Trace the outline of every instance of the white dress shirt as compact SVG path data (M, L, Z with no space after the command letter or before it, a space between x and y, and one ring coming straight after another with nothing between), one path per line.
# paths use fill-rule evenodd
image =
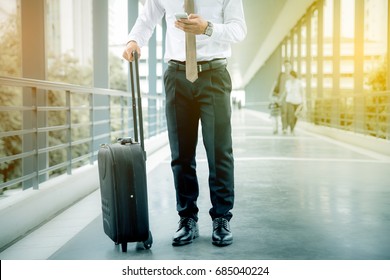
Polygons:
M231 48L230 44L241 41L245 38L247 31L242 4L242 0L194 0L195 4L195 13L204 19L213 23L213 32L211 36L201 35L196 35L197 47L197 61L208 61L217 58L231 57ZM135 40L140 47L147 45L156 25L160 22L164 15L166 15L166 26L167 24L165 61L174 60L185 61L185 32L175 27L175 13L184 13L184 0L147 0L143 10L139 16L128 37L128 41Z
M286 81L286 91L287 93L286 98L286 102L288 102L294 104L301 104L303 101L303 86L300 80L298 79L291 79Z

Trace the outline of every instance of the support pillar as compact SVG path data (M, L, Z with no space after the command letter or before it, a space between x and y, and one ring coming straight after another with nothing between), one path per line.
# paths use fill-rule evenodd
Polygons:
M312 14L312 10L313 9L309 8L306 13L306 27L307 31L306 36L306 92L308 115L308 120L313 123L315 122L315 112L316 108L314 102L313 104L312 91L312 80L311 82L312 76L312 67L311 69L312 61L312 51L311 47L312 27L311 20Z
M333 67L332 82L333 87L332 90L332 95L334 102L332 108L332 117L333 115L331 126L334 127L341 127L346 124L347 110L346 106L345 99L340 93L340 69L341 57L340 53L341 41L341 0L333 0L333 52L332 69ZM344 106L345 110L343 114L344 122L341 122L341 106L344 102L345 104Z
M365 116L366 112L365 103L365 99L363 95L364 91L364 20L365 16L364 5L365 0L355 0L355 33L354 50L355 48L354 57L354 93L360 97L355 97L355 115L354 119L355 131L359 133L365 133Z
M148 67L149 71L148 78L148 82L149 90L148 95L154 97L157 95L157 64L158 66L157 59L157 46L156 29L149 41L149 52ZM149 123L148 130L149 136L153 136L157 134L157 104L156 99L152 98L148 100L148 117Z
M390 0L388 0L388 7L387 18L388 22L387 27L387 64L387 91L390 91ZM389 126L388 135L388 139L390 139L390 128Z
M104 0L93 0L93 86L99 88L109 88L109 69L108 46L108 29L109 25L108 18L108 1ZM94 139L96 136L110 133L111 129L110 121L107 123L103 123L93 126L93 135ZM93 110L93 121L96 122L110 120L110 110ZM93 107L106 107L110 105L110 98L106 96L93 95ZM106 136L98 140L93 142L93 151L96 152L102 143L110 143L111 141L110 136Z
M388 6L387 21L388 19L387 30L388 33L387 38L388 42L387 43L387 86L386 90L389 91L390 91L390 0L388 0ZM390 140L390 117L388 117L387 122L388 123L387 128L387 140ZM388 116L390 116L390 105L388 108ZM388 102L390 102L390 97L388 97ZM388 95L390 95L389 92Z
M324 97L323 87L324 69L323 65L324 57L323 53L324 53L323 49L324 43L324 0L318 0L317 4L318 14L318 22L317 43L317 93L317 97L323 99ZM326 118L325 119L327 121L331 121ZM323 113L325 113L324 108L323 109Z
M131 30L135 23L138 16L139 10L138 5L139 5L138 1L130 0L127 1L128 13L128 32L129 34ZM129 130L133 132L132 136L134 137L134 133L133 128L134 130L133 119L133 111L131 95L129 93L128 104L128 117L129 121L128 122L128 126ZM128 92L131 92L131 84L130 71L128 71L127 88ZM124 42L125 45L128 42ZM130 120L131 117L131 122Z
M22 74L23 78L28 78L42 80L46 79L45 33L44 19L45 17L45 0L21 0L21 22L22 44ZM23 152L30 152L35 150L35 155L22 160L22 170L23 176L36 173L34 178L23 183L23 190L31 187L38 189L38 183L47 180L47 174L38 176L39 170L45 169L48 165L48 153L38 154L38 148L45 148L47 145L47 133L38 133L37 128L46 126L47 120L47 116L46 112L39 112L36 110L23 112L23 130L35 129L35 133L27 134L22 137ZM28 107L33 107L46 106L46 95L45 91L28 88L23 89L23 106Z

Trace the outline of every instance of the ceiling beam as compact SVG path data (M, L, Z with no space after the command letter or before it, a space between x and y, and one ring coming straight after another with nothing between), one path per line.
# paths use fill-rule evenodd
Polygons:
M244 88L251 80L277 48L284 38L296 24L301 17L305 14L307 10L315 1L311 0L287 0L282 10L281 10L270 31L261 45L252 63L248 68L248 70L244 73L241 87L239 88Z

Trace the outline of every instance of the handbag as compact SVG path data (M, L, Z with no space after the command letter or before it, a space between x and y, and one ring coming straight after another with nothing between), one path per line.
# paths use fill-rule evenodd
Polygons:
M304 115L303 104L300 104L295 111L295 113L294 113L297 118L302 118Z

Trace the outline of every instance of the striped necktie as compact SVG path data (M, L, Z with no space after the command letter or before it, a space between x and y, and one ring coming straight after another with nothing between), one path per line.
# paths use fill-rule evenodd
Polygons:
M186 42L186 77L188 81L194 82L197 80L198 76L197 68L196 49L196 39L195 34L187 33L185 34ZM189 14L195 13L194 12L194 0L185 0L185 11Z

